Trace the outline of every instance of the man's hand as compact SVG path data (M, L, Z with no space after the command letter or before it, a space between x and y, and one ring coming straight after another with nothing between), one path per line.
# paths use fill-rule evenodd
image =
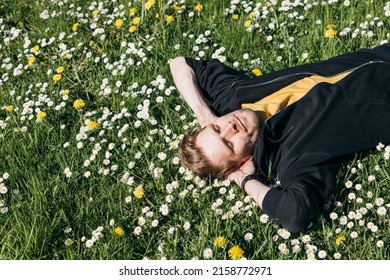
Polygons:
M244 189L245 193L252 197L263 210L262 206L264 198L270 189L271 188L257 180L249 180L246 184ZM242 182L244 178L248 175L255 174L255 167L251 158L238 170L230 174L228 178L230 180L235 181L236 184L241 187Z
M202 128L214 122L215 118L216 119L218 118L210 111L204 110L204 115L200 116L199 116L198 120L201 127Z
M255 172L255 168L253 160L251 158L236 171L232 173L228 176L228 179L235 182L238 186L241 186L241 184L244 178L248 175L254 174Z

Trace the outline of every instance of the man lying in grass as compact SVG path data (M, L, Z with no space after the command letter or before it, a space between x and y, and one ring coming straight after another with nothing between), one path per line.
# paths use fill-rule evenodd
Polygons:
M194 172L198 175L232 179L256 201L263 211L279 225L295 232L307 228L315 218L319 217L326 205L330 205L336 186L337 174L343 162L350 159L354 153L374 147L379 143L390 143L390 45L386 44L372 49L364 49L321 62L298 66L257 77L252 77L228 67L217 60L203 61L180 56L172 60L170 67L176 86L195 114L201 126L186 133L181 144L181 164Z

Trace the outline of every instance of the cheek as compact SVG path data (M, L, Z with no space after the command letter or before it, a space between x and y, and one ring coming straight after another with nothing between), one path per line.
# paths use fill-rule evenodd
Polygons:
M247 154L252 154L254 146L254 142L252 141L247 140L249 139L243 139L241 142L241 148L242 146L241 150L242 154L249 155Z
M245 152L249 147L247 147L251 144L249 142L248 144L248 139L243 137L242 138L238 138L235 142L235 147L237 147L237 150L241 152Z

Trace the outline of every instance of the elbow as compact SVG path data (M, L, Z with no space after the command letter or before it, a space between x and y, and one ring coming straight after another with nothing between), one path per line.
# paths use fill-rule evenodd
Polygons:
M284 211L281 211L278 216L278 224L283 227L294 233L306 230L312 225L312 221L320 217L320 212L319 205L315 203L311 204L302 204L304 203L296 205L292 205Z
M287 229L292 232L297 232L306 230L310 225L312 221L320 216L320 204L318 200L313 196L308 197L307 195L297 195L293 193L289 192L285 192L280 194L281 196L279 200L272 203L275 207L268 207L270 211L270 217L274 219L275 223L282 227Z
M311 223L311 219L306 215L298 216L291 215L290 217L279 220L279 225L293 233L297 233L298 232L303 231L308 228Z
M169 66L170 66L171 72L173 72L178 68L181 66L186 65L185 57L181 56L177 57L176 57L170 61Z
M180 56L171 60L169 64L172 76L177 86L179 86L179 88L183 80L190 79L194 80L195 78L195 74L193 68L188 65L184 56Z

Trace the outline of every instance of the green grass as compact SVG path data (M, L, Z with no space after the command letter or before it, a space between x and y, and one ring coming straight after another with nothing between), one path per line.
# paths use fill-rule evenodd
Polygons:
M389 40L389 18L385 13L386 1L353 1L346 7L343 2L330 4L324 1L307 1L311 6L290 6L289 11L281 11L281 1L271 6L270 1L257 1L260 13L267 7L268 15L252 18L252 30L248 31L244 25L251 15L240 1L232 12L239 17L235 20L224 12L232 7L230 1L202 1L203 11L195 11L196 1L185 0L183 12L175 11L172 1L158 1L148 10L142 11L141 1L134 1L130 8L127 1L105 1L96 18L91 13L99 7L90 7L93 1L10 1L0 1L0 107L0 148L1 154L0 171L6 191L0 195L0 259L204 259L203 251L211 247L214 259L229 259L228 250L238 244L248 259L296 259L319 258L334 259L334 253L341 253L341 259L389 259L390 229L389 225L390 165L385 146L353 161L342 170L336 199L339 203L330 207L323 216L327 221L319 223L309 231L285 237L272 222L260 223L262 211L233 184L196 177L186 173L173 161L178 153L177 144L186 128L195 124L193 114L174 88L168 65L169 60L180 55L195 57L202 51L205 59L210 59L214 53L224 47L220 58L231 66L249 71L258 67L265 73L304 63L313 62L356 50L362 47L370 48ZM326 38L324 33L328 24L334 24L337 35L333 38ZM227 245L221 249L212 243L217 236L226 237ZM135 33L128 32L133 17L142 17ZM91 131L84 131L88 119L99 123L99 127ZM52 79L59 66L64 67L61 80L55 84ZM139 199L132 194L138 185L143 185L144 195ZM86 106L78 110L73 107L75 99L84 99ZM93 22L104 30L105 38L94 34ZM122 236L115 236L112 230L120 226L126 233ZM40 16L45 9L57 16L44 19ZM167 216L160 213L160 207L165 204L170 207ZM94 235L99 237L91 248L85 244ZM47 113L40 123L36 121L39 110ZM13 75L19 63L24 69L20 75ZM347 239L339 245L334 242L339 235ZM113 25L118 18L124 22L120 29ZM381 206L388 210L384 216L376 212ZM175 20L170 25L166 21L167 15L173 15ZM62 90L69 90L68 99L63 100ZM294 252L292 242L299 242L298 252ZM128 14L131 7L138 8L135 15ZM28 60L32 55L37 59L28 67ZM328 219L331 212L339 217L333 221ZM142 106L149 116L139 116ZM201 36L207 39L197 45L196 39ZM31 50L36 44L40 46L38 54ZM138 236L133 232L139 225L142 230ZM76 32L71 28L77 21L80 25ZM254 235L251 240L244 240L247 233ZM351 212L364 214L353 219ZM111 89L103 96L102 91L107 86ZM188 221L191 225L188 231L183 227ZM48 41L55 40L45 47L41 42ZM351 232L357 232L358 238L351 238ZM161 152L166 154L165 160L158 157ZM347 224L342 224L344 215L348 217ZM72 173L70 177L65 174L67 167ZM216 200L222 202L215 211ZM345 187L350 180L353 188ZM153 220L159 221L157 226L152 225ZM19 36L12 36L17 28ZM376 246L382 240L384 247ZM32 41L26 45L25 37ZM246 52L250 59L242 58ZM351 30L344 35L345 27ZM87 179L84 172L91 172ZM70 51L65 58L65 49Z

